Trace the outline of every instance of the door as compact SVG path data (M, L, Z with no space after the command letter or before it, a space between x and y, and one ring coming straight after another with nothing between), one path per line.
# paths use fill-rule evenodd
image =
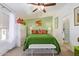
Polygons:
M63 22L63 30L64 38L63 38L65 42L70 42L70 28L69 19L64 19Z

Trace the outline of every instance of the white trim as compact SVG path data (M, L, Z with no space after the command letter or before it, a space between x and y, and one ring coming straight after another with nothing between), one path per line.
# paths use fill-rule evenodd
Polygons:
M1 8L0 6L0 12L4 13L4 14L9 15L9 13L11 13L15 14L15 11L7 6L5 3L0 3ZM7 12L5 12L5 11L6 11Z

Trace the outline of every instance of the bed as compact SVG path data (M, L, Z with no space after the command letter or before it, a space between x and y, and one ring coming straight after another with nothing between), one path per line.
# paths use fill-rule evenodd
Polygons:
M56 38L49 34L33 34L29 35L29 36L25 38L24 46L23 49L24 51L29 48L30 45L35 44L52 44L56 46L55 50L56 50L58 54L62 51L61 50L58 42L56 39Z

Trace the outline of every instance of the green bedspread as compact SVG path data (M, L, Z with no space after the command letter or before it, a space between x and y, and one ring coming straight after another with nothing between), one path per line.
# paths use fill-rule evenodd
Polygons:
M61 51L59 44L56 39L56 38L51 35L47 34L32 34L28 36L25 40L24 45L24 49L23 47L24 50L28 48L30 44L52 44L56 46L56 49L58 53Z

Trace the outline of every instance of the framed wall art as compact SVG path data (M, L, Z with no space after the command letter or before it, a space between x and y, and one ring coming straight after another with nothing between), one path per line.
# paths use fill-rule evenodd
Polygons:
M58 17L56 17L55 20L55 27L57 30L58 26Z
M75 7L77 8L74 8L74 24L75 26L79 26L79 7Z

